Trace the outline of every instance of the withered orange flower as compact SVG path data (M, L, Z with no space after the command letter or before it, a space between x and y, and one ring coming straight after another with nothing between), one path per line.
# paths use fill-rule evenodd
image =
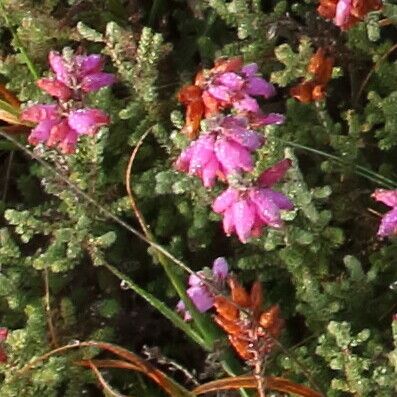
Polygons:
M335 25L339 26L343 30L347 30L358 22L364 19L369 12L378 10L382 8L382 0L321 0L317 10L320 15L326 19L332 19Z
M197 138L200 126L200 122L204 115L205 109L204 103L202 97L202 89L196 85L189 85L182 87L178 94L178 100L186 106L186 119L184 128L182 130L191 140Z
M309 103L315 101L320 101L324 99L326 94L326 87L332 76L333 60L331 57L326 57L324 49L320 48L311 58L308 65L308 70L314 77L310 80L303 81L296 86L291 88L290 93L292 97L303 103Z
M218 113L223 108L224 104L210 95L204 89L206 86L209 79L213 76L217 74L229 72L236 72L240 70L243 65L242 57L235 57L233 58L220 58L216 60L213 68L206 70L205 69L198 72L193 85L189 85L182 87L178 94L178 100L186 106L186 118L185 125L182 132L188 136L190 140L197 138L200 126L201 119L205 116L210 117Z
M274 339L279 337L283 325L283 321L280 317L280 309L276 304L265 310L262 309L263 299L263 294L260 282L255 282L252 287L249 294L235 278L229 277L228 282L231 292L231 297L216 296L214 306L216 310L215 322L228 334L229 341L241 358L250 364L255 360L263 360L271 351L274 345Z

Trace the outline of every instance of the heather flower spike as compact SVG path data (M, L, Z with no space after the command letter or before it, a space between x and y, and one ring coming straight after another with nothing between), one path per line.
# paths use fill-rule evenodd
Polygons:
M228 59L218 59L212 69L200 71L196 76L194 85L185 86L179 91L178 96L179 101L186 106L186 123L182 131L191 139L197 138L200 126L200 122L203 117L211 117L220 113L220 111L227 109L233 109L239 113L260 113L260 109L256 97L262 97L267 99L275 95L275 89L273 85L258 75L258 67L255 63L243 65L241 58L237 57ZM273 124L273 121L264 121L264 124Z
M56 98L57 104L38 104L27 107L21 112L21 120L39 123L31 132L28 139L30 144L35 145L43 143L50 147L58 147L63 153L68 154L75 152L79 136L84 135L94 136L101 126L108 125L110 121L109 116L100 109L86 108L82 105L82 100L87 92L96 91L103 87L113 84L117 80L113 74L102 72L103 62L102 58L99 54L85 55L75 55L65 57L52 50L49 55L49 63L54 74L53 78L45 78L38 80L37 85L44 91Z
M396 236L397 234L397 190L390 190L378 189L371 195L375 200L383 203L392 208L392 209L383 216L377 233L379 237Z
M264 137L249 127L248 121L245 117L225 116L218 119L212 123L210 130L203 134L196 140L191 143L181 154L176 161L175 168L180 171L195 175L201 178L205 187L213 187L217 178L223 180L229 175L243 171L252 171L254 165L251 153L262 146L265 142Z
M186 292L199 312L205 312L212 308L214 303L214 294L203 281L202 278L203 278L212 283L216 289L223 289L227 278L229 270L228 264L225 258L219 256L213 263L212 269L209 273L205 271L200 271L197 276L194 274L190 275L188 283L189 287ZM189 321L191 318L191 314L187 311L183 301L179 301L176 307L177 311L184 317L185 321Z
M200 75L200 79L196 79L196 83L203 91L203 100L206 107L207 116L213 114L222 109L233 108L238 111L255 112L259 112L259 105L255 97L262 97L267 99L275 95L275 89L273 85L257 75L258 69L257 64L242 65L241 60L233 62L230 61L227 67L222 68L222 63L217 65L208 72L208 77L204 78Z
M279 228L283 225L280 215L280 210L289 210L293 209L293 203L283 194L270 189L272 185L280 181L290 166L290 160L284 159L261 174L253 186L239 188L230 187L216 198L212 205L213 211L223 216L223 227L226 234L229 235L236 233L242 243L246 243L249 238L259 236L263 227L269 226L275 228Z
M264 311L262 307L263 301L263 294L261 285L258 281L253 284L249 293L245 289L235 278L229 277L228 282L230 290L230 297L216 296L214 306L216 311L215 322L227 333L230 342L240 357L250 365L254 366L259 363L263 363L264 359L270 354L274 346L275 341L280 335L284 322L280 316L280 309L277 305L273 305Z

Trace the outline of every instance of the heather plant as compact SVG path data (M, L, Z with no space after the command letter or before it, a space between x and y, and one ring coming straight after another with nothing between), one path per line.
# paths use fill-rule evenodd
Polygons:
M396 5L391 1L338 0L316 1L202 0L107 1L1 0L0 5L0 117L3 124L0 128L0 396L160 396L233 395L250 396L394 396L397 392L397 366L396 167Z

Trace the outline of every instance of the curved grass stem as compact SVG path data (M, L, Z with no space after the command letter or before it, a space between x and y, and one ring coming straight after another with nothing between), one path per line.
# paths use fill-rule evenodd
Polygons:
M317 149L286 140L278 139L281 142L287 145L313 153L329 159L339 164L346 166L351 167L356 174L361 176L373 182L390 189L397 188L397 181L394 181L362 166L354 164L351 164L337 156Z
M39 78L39 74L34 64L31 60L20 40L19 37L12 24L5 9L4 4L2 0L0 0L0 10L9 30L11 31L14 41L16 46L20 52L30 72L34 80L38 80Z
M204 350L209 350L209 346L201 336L187 323L173 310L169 308L166 304L144 289L140 287L129 277L119 270L113 266L105 262L103 265L105 267L114 275L121 280L132 290L148 302L152 306L156 309L165 317L177 328L181 330L196 343L200 345Z
M185 286L180 277L173 268L173 263L161 253L156 250L156 255L158 260L162 266L168 278L175 290L186 306L190 313L194 322L206 343L206 348L210 350L217 336L212 323L209 319L197 310L187 295ZM150 127L140 138L131 154L126 170L125 179L126 188L131 207L147 239L153 242L156 241L154 236L151 232L143 215L138 206L134 197L131 184L133 175L132 170L133 164L137 154L144 140L151 131L153 127Z

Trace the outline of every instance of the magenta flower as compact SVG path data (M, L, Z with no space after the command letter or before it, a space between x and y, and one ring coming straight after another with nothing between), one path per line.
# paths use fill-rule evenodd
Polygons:
M339 0L336 6L336 11L334 21L335 25L341 27L345 26L348 22L350 18L350 14L352 6L351 1L352 0Z
M214 303L214 296L213 292L209 290L208 286L203 282L202 277L213 284L216 289L223 289L229 270L228 264L225 258L219 256L213 263L212 271L208 277L204 271L198 272L198 275L194 274L190 275L188 283L189 283L189 287L186 292L189 297L192 301L197 310L203 313L211 309ZM186 321L191 320L191 314L187 311L183 301L179 301L177 305L177 312L181 313Z
M66 101L70 99L72 97L73 91L60 81L47 78L42 78L36 82L37 86L42 90L46 92L50 95L60 99L61 100Z
M212 207L214 212L222 214L223 218L223 227L226 234L229 235L236 233L241 242L246 243L249 238L254 236L259 236L263 228L267 226L279 228L283 225L280 215L280 210L289 210L293 209L293 203L283 194L270 189L271 186L281 180L290 166L290 160L285 159L263 172L257 180L255 186L239 189L230 187L215 199Z
M226 176L237 172L253 170L253 161L251 153L263 145L264 141L264 137L258 133L250 129L246 118L231 116L227 116L218 119L210 125L211 130L201 136L190 144L181 154L178 158L175 164L175 168L180 171L195 175L201 178L205 187L210 187L214 185L217 178L224 180Z
M103 62L101 56L96 54L90 55L80 55L72 56L71 59L67 59L55 51L51 51L49 55L49 63L55 75L53 78L45 78L38 80L37 85L52 96L54 96L62 100L67 100L74 96L77 100L80 95L80 90L87 92L95 91L103 87L111 85L117 80L113 74L102 72Z
M273 85L257 75L258 71L258 66L253 63L243 66L240 70L216 72L212 74L210 78L200 82L204 90L203 99L208 109L212 109L232 107L241 112L259 112L259 105L257 101L254 97L262 97L267 99L275 95L275 89Z
M5 340L7 339L8 333L8 329L4 327L0 327L0 363L6 363L7 361L7 355L2 345Z
M379 237L393 236L397 235L397 190L376 189L372 196L375 200L383 203L392 208L392 209L383 216L377 233Z
M38 104L25 108L21 115L21 120L38 123L36 127L32 129L28 139L30 144L35 145L43 143L50 147L58 147L64 154L69 154L75 151L79 135L95 135L101 126L109 124L110 120L109 116L100 109L82 107L82 100L87 92L95 91L105 86L115 83L115 76L111 74L102 72L103 62L101 56L96 54L90 55L77 55L67 59L56 52L52 51L49 55L49 62L54 74L54 78L45 78L38 80L37 85L42 89L57 99L57 104Z
M46 105L34 105L25 109L21 114L21 120L35 122L39 123L31 132L28 139L30 144L35 145L41 143L45 143L50 147L58 146L63 153L68 154L74 152L79 135L94 135L100 127L109 123L109 116L99 109L85 108L63 113L61 107L57 105Z

